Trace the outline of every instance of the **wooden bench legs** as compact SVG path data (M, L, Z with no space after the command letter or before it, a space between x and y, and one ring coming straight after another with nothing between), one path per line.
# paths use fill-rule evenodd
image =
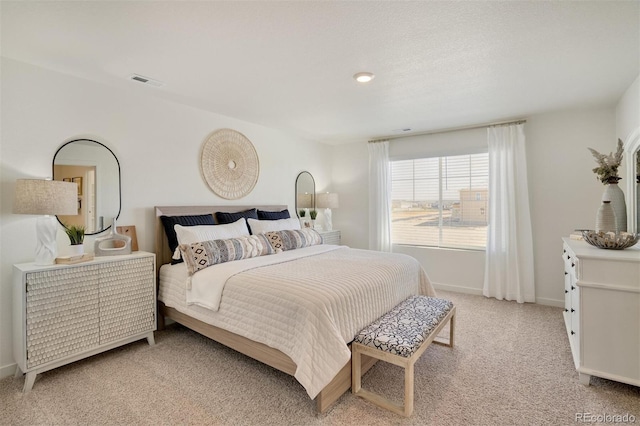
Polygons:
M370 401L382 408L387 409L393 412L407 417L411 415L413 411L414 395L414 364L432 342L448 346L453 347L454 343L455 317L455 308L454 306L430 334L417 351L407 358L357 343L352 343L352 393ZM404 368L405 372L404 383L404 405L398 405L379 395L362 388L361 377L362 373L361 362L361 357L363 354ZM436 339L441 330L450 321L449 341Z

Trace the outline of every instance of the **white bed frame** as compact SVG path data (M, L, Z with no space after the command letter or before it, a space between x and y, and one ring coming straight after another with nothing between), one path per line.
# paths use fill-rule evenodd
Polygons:
M178 323L226 346L290 375L294 375L297 367L290 357L276 349L198 320L165 305L158 301L158 330L164 327L165 318L169 318ZM280 205L269 205L265 206L169 206L155 207L156 227L155 250L157 268L166 263L170 263L172 254L168 246L168 242L160 216L194 215L209 214L216 212L237 212L253 208L268 211L280 211L288 208L288 206ZM324 389L316 397L317 412L323 413L327 411L340 396L350 389L351 385L351 359ZM363 374L378 361L371 357L363 356L361 373Z

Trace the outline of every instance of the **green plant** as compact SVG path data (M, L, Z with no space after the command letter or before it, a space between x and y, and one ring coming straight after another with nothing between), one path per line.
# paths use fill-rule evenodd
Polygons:
M65 231L69 238L71 245L78 245L83 243L85 232L85 226L68 225L70 226L65 225Z
M302 209L300 210L299 211L299 217L303 218L304 216L305 218L306 212L306 211Z
M618 140L617 150L615 154L611 153L608 156L600 153L592 148L588 148L598 163L598 167L592 169L594 173L596 173L603 184L616 183L621 179L618 175L618 168L622 161L623 147L623 143L619 138Z
M317 216L317 212L315 209L310 211L310 216L312 220L315 220Z

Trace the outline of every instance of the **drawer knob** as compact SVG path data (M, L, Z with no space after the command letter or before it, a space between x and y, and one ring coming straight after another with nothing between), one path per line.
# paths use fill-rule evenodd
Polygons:
M568 290L565 289L565 294L568 293Z
M575 263L572 262L571 267L575 267Z
M568 275L568 272L565 271L564 274L567 275Z
M568 308L567 310L565 307L564 312L568 312Z
M571 335L575 335L576 333L573 331L571 331Z
M572 313L575 312L575 309L572 308L571 311Z
M575 287L573 286L571 286L571 290L575 290Z

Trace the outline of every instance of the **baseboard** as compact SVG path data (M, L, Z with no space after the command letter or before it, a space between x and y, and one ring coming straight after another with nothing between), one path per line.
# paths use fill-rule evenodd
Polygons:
M560 300L545 298L540 298L536 297L536 303L538 304L556 307L561 307L562 309L565 305L565 301L564 300Z
M433 282L432 284L435 289L438 290L448 291L460 293L478 295L482 296L483 294L482 289L467 287L438 283ZM564 307L564 300L559 300L553 299L536 297L536 304L551 306L556 307Z
M14 375L16 370L16 364L14 363L1 367L0 368L0 379Z
M482 289L481 289L445 284L432 282L433 287L437 290L449 291L454 292L468 294L478 295L482 295Z

